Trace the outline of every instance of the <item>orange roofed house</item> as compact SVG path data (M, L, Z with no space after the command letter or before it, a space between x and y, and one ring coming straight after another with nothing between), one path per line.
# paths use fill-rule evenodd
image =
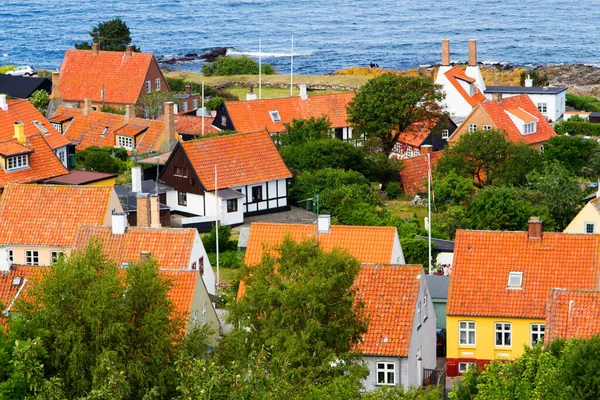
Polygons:
M402 385L406 388L410 386L422 386L426 378L431 380L438 377L423 376L424 369L436 369L436 317L424 274L421 266L363 264L355 282L356 298L365 305L365 315L369 322L368 330L363 338L363 342L355 350L363 355L364 360L369 369L369 375L364 382L365 390L372 390L378 387Z
M443 150L449 137L453 134L457 127L451 119L444 115L425 121L417 122L411 125L408 129L401 133L395 146L390 155L390 157L402 159L407 159L421 155L431 151L435 152Z
M428 165L428 154L423 154L416 157L408 158L403 161L403 167L400 173L400 178L404 193L406 194L413 195L427 193L427 179L429 166ZM434 171L437 165L439 158L443 155L443 151L430 153L431 170Z
M558 290L550 301L550 312L547 308L547 301L552 289L586 290L599 290L600 266L598 258L600 241L597 235L554 233L542 232L542 223L539 218L531 217L528 232L473 231L459 230L456 236L453 267L448 295L446 327L447 331L447 370L450 377L464 372L471 364L484 365L493 359L506 360L513 359L523 354L523 345L531 346L545 337L547 331L562 330L561 325L548 326L555 323L555 313L559 323L564 313L553 306L553 300L558 299L557 307L565 307L555 295L562 296ZM572 318L580 324L588 323L574 314ZM584 305L582 298L575 301L576 308Z
M62 254L70 253L78 228L83 225L103 225L110 226L112 222L111 215L112 210L122 211L122 207L115 192L112 187L72 186L25 184L19 185L10 183L5 189L0 200L0 247L8 248L11 262L20 265L46 266Z
M222 224L235 225L243 223L244 216L288 210L288 180L292 176L278 152L268 132L234 134L178 143L166 163L159 177L160 181L173 189L166 193L167 204L173 213L178 213L186 217L182 221L183 226L195 227L201 230L209 230L218 217Z
M600 291L553 289L549 294L546 308L547 312L546 317L546 334L545 339L548 343L557 338L567 339L574 338L587 339L600 333Z
M155 91L171 92L153 54L133 52L132 47L128 46L125 52L105 51L99 50L98 44L93 44L92 50L67 50L60 69L60 74L53 75L53 87L51 108L52 112L60 103L73 107L83 107L85 99L90 99L94 110L99 110L104 104L119 108L135 104L140 97Z
M461 125L447 141L450 146L457 142L464 133L480 130L484 131L493 129L497 129L505 132L510 141L524 143L535 150L542 151L544 143L556 134L550 125L527 94L505 98L500 95L495 95L494 100L479 103L465 119Z
M354 93L343 93L308 96L306 90L306 85L300 85L301 96L272 99L225 102L218 109L213 124L218 130L232 130L242 133L261 131L265 130L271 134L286 132L284 124L290 123L295 119L321 118L326 115L331 123L331 128L335 137L341 140L353 139L352 130L347 121L347 106L354 97Z

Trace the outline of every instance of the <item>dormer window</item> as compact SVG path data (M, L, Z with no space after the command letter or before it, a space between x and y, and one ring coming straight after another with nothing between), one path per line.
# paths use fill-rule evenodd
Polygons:
M523 273L521 272L514 272L512 271L509 273L508 288L515 289L521 289L522 287L522 279Z
M58 123L53 123L55 122L51 123L54 128L60 133L62 134L63 133L62 130L62 124Z
M525 123L523 126L523 133L526 134L531 134L536 132L536 122L528 122L530 123Z
M120 147L124 148L128 150L132 150L133 148L133 139L132 137L124 136L117 136L117 146Z
M281 122L281 118L278 111L274 110L270 111L269 112L269 113L273 122Z
M22 154L20 155L12 156L7 158L7 171L23 168L27 167L29 166L28 161L28 155L26 154Z

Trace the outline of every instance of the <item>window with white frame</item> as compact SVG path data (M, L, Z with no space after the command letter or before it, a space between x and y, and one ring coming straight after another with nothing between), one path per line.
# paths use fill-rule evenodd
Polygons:
M508 287L511 288L522 288L522 282L523 272L519 272L511 271L509 274Z
M270 116L273 122L281 122L281 118L279 112L275 110L271 110L273 111L269 111Z
M495 346L512 346L512 324L510 323L500 322L495 324Z
M422 323L422 318L421 320L422 314L421 304L420 300L417 304L417 317L418 327L420 327Z
M530 328L531 336L531 344L532 348L538 341L543 341L545 334L545 324L531 324L531 330Z
M596 231L595 226L596 228L596 224L595 223L587 222L585 224L585 233L588 234L594 234Z
M544 152L544 145L541 145L540 148L540 154L543 154Z
M449 135L449 130L447 129L443 129L441 135L442 135L442 139L448 139Z
M417 149L415 148L413 152L413 154L415 157L420 155L420 153L419 149Z
M202 325L205 325L207 321L207 303L205 302L202 307Z
M475 368L476 366L476 364L471 362L460 362L458 366L458 372L460 373L464 373L470 368Z
M51 254L51 262L54 263L58 262L58 261L64 257L64 252L60 251L52 251Z
M12 170L27 167L28 165L28 155L26 154L22 154L20 155L12 156L7 158L7 170Z
M192 313L192 318L193 326L196 326L198 321L198 314L197 310L194 310L193 315Z
M14 254L13 250L8 250L8 255L9 261L14 262Z
M62 130L62 125L59 123L51 123L54 128L60 133L62 134L63 133Z
M182 102L182 112L187 112L188 110L188 105L187 100L186 102Z
M477 126L478 128L477 124L469 124L468 132L469 130L469 132L473 132L477 131Z
M413 155L412 151L412 147L408 146L407 145L406 152L406 157L412 157Z
M428 311L427 307L428 297L426 293L423 298L423 321L424 323L426 319L427 321L428 315Z
M227 120L226 116L224 115L222 115L221 118L221 124L222 126L226 126Z
M156 78L155 81L155 90L160 90L161 87L161 83L160 78Z
M525 123L523 126L523 130L524 134L531 134L536 132L536 122L528 122L530 123Z
M537 107L540 112L544 114L547 113L547 103L537 103Z
M187 193L185 192L178 192L178 205L185 206L187 206Z
M118 147L120 147L124 148L128 150L132 150L133 148L133 139L132 137L122 136L117 136L117 143Z
M26 265L39 265L39 252L37 251L31 250L27 250L26 253Z
M377 385L395 385L395 364L386 362L377 362Z
M492 129L491 125L483 125L483 131L490 131Z
M228 199L227 202L227 213L237 212L238 210L238 200L236 199Z
M65 164L66 158L66 151L63 149L58 149L60 150L56 150L55 153L62 164Z
M459 321L459 344L464 345L475 345L476 333L476 323L473 321Z
M192 104L194 109L197 109L198 107L198 99L193 99Z
M150 93L151 91L151 81L146 81L145 83L146 93Z

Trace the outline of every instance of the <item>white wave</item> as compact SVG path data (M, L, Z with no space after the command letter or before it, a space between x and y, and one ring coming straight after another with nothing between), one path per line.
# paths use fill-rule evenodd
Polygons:
M238 56L259 57L262 55L263 58L277 58L290 57L292 53L263 52L253 51L241 51L230 49L228 49L226 55L229 56ZM314 54L314 51L306 51L304 52L294 52L294 57L303 56L310 56Z

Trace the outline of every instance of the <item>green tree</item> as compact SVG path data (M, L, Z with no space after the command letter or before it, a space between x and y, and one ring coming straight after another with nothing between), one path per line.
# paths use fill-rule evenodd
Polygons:
M463 205L470 199L474 192L474 183L472 178L467 178L457 175L454 170L450 170L443 179L436 177L432 183L435 200L435 204L438 209L444 209L449 206L456 205Z
M169 102L179 103L176 95L170 92L158 91L154 91L139 97L138 101L135 105L137 116L148 119L154 119L163 114L164 108L164 103Z
M426 272L428 272L429 260L428 262L429 254L428 241L424 239L416 238L410 238L406 237L400 239L401 244L404 256L407 264L421 264L424 268ZM432 249L436 247L434 245L432 242Z
M126 149L106 147L102 148L93 146L83 150L79 151L76 153L78 165L89 171L112 173L117 173L126 171L129 167L128 162L127 164L128 156Z
M259 66L257 62L250 58L245 56L237 57L221 56L211 63L205 63L202 67L202 73L206 76L220 76L243 75L258 75L259 71ZM266 75L270 75L275 73L275 69L269 64L262 64L262 73Z
M389 155L397 142L400 135L403 132L415 122L424 120L434 115L439 115L439 102L443 99L444 95L439 86L433 84L431 79L423 77L408 77L395 74L384 74L384 75L371 79L362 87L348 106L348 122L355 126L354 130L359 136L365 134L367 138L374 140L380 144L380 149L385 155Z
M544 149L543 160L552 161L556 160L560 162L569 170L574 174L580 176L588 176L594 173L589 168L590 161L594 155L600 153L600 145L593 140L585 139L580 137L563 135L550 138L544 145Z
M100 23L89 32L89 34L92 38L92 43L96 43L99 44L102 50L111 51L125 51L127 45L130 45L132 41L129 28L126 23L119 18L118 18ZM86 41L74 44L76 48L82 50L88 50L92 48L92 44ZM140 50L135 46L133 46L133 51L139 52Z
M309 141L298 145L290 146L285 146L280 149L281 155L287 166L298 171L310 171L319 170L325 168L331 168L357 171L363 173L370 167L367 163L363 149L346 142L335 139L323 139L325 140Z
M28 101L41 113L45 116L50 101L48 92L40 89L32 93Z
M331 123L327 115L319 118L312 117L308 119L293 119L291 123L286 123L284 124L286 131L278 136L278 141L281 146L295 146L319 140L330 139L332 136L330 131L331 129Z

